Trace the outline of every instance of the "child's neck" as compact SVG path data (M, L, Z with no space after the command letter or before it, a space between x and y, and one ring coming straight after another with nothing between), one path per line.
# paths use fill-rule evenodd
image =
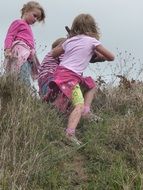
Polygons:
M21 17L21 21L22 20L29 25L24 17Z

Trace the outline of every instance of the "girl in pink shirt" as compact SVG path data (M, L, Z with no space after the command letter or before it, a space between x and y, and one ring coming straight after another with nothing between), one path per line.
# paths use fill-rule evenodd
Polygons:
M16 76L20 74L20 78L27 82L25 79L26 75L25 71L28 72L28 71L29 70L25 69L30 62L30 67L32 70L32 75L34 79L38 73L37 66L38 68L39 63L37 57L35 53L35 49L33 33L32 32L31 27L35 22L39 22L44 21L45 17L44 9L41 6L38 2L32 1L27 2L29 3L24 4L22 9L21 10L21 19L16 19L18 20L13 21L8 30L5 40L4 44L4 48L5 62L4 60L5 69L6 73L10 73L16 75ZM25 74L25 76L22 75Z
M79 122L85 106L89 109L94 92L93 88L87 92L84 98L80 88L80 84L82 81L82 75L84 71L87 67L91 58L94 53L99 54L103 60L112 61L114 60L114 55L104 47L101 44L99 40L99 31L96 23L94 19L91 15L87 14L80 14L73 21L69 37L61 46L57 46L52 52L52 57L57 57L64 53L63 58L59 66L54 74L54 81L52 81L50 86L52 87L54 82L70 99L71 97L74 107L74 108L69 117L68 123L66 131L66 137L70 140L74 142L78 145L80 145L80 141L75 137L75 130ZM65 89L68 88L73 89L69 91ZM86 103L88 105L85 105L85 101Z

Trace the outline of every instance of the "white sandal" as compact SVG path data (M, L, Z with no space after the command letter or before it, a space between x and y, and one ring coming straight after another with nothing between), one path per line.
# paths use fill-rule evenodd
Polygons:
M77 139L75 135L71 135L67 133L66 135L67 139L74 143L75 144L79 146L83 143Z

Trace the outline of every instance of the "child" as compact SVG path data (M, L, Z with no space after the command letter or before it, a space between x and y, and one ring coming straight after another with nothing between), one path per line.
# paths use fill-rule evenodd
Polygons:
M54 102L54 104L60 111L64 112L68 111L67 107L68 107L70 101L63 93L58 91L58 88L57 91L57 96L55 96L53 97L52 91L49 87L49 84L52 79L53 79L53 75L56 70L57 67L60 63L63 57L63 55L57 58L53 58L51 54L51 52L48 52L46 56L44 58L39 69L38 83L39 89L39 94L42 99L43 100L47 102ZM90 86L86 86L86 88L83 83L82 85L85 92L85 94L84 99L85 97L85 103L84 110L82 114L83 117L91 118L96 121L100 118L96 116L90 112L89 106L85 106L90 103L89 102L89 101L92 102L93 96L95 89L95 83L93 79L91 77L90 79ZM59 38L55 41L54 41L52 45L52 49L54 48L65 41L68 38ZM90 62L99 62L104 61L98 55L94 54L91 59ZM69 37L70 34L70 30L68 26L65 27ZM91 97L89 93L88 95L88 97L86 92L89 91L89 88L91 93L92 91L92 96ZM89 79L89 77L85 77L85 80ZM59 96L60 93L60 98ZM55 102L53 101L56 100ZM58 95L58 99L57 97Z
M30 62L30 67L32 70L32 77L34 78L37 76L38 72L37 68L39 65L39 63L35 53L35 47L33 34L30 25L32 25L36 22L40 22L45 20L45 14L44 10L38 2L32 1L27 2L29 3L24 4L22 9L21 10L21 19L16 19L18 20L13 21L8 30L5 40L4 44L4 48L5 62L4 60L5 69L6 73L10 73L16 75L14 76L19 76L20 74L20 78L29 85L30 81L28 77L29 68L29 64Z
M47 102L53 102L56 98L57 97L53 97L52 91L49 87L49 84L52 79L53 79L53 75L56 70L57 66L59 65L62 58L62 55L57 58L53 58L51 54L51 52L48 52L46 56L44 58L42 62L40 67L39 68L38 82L39 90L39 94L42 99L43 100ZM65 38L58 38L57 40L53 42L52 46L52 50L54 48L65 41L67 39ZM63 106L63 103L62 105L58 104L54 105L59 109L64 112L66 108L66 105Z
M57 58L53 58L51 54L51 52L48 52L46 56L44 58L40 67L39 68L38 84L39 88L39 94L42 99L43 100L47 102L52 102L59 110L63 112L67 112L69 110L68 107L70 105L70 101L61 91L60 93L58 88L57 90L57 93L54 92L55 95L53 97L52 89L49 88L49 84L53 79L53 75L56 70L57 67L60 63L63 57L63 55ZM94 91L95 87L95 83L93 79L91 77L90 82L90 86L85 86L84 83L80 85L82 85L85 91L87 91L92 88L93 90L91 91ZM90 96L86 97L86 92L85 94L85 109L82 115L83 115L85 118L87 114L86 110L87 112L86 104L88 104L91 99L91 102L93 98ZM65 38L58 38L52 45L52 49L64 42L67 39ZM86 77L83 79L87 80L88 79L89 81L89 77ZM95 115L92 115L92 118L95 119ZM96 120L97 122L97 118L96 116ZM99 58L98 60L100 61ZM92 87L91 85L92 83ZM91 114L90 115L91 117Z
M62 45L55 48L52 52L52 57L57 57L64 53L64 56L54 75L54 81L49 84L52 88L53 84L55 84L65 93L67 97L71 98L74 105L74 108L69 117L66 133L67 138L72 141L79 145L80 143L75 136L75 130L80 120L83 111L84 105L84 99L79 85L82 81L83 78L82 75L84 71L87 67L92 55L96 52L100 54L104 60L113 61L114 59L114 55L104 47L101 44L98 40L99 38L99 31L96 23L94 19L91 15L87 14L80 14L73 21L70 33L70 38L65 41ZM87 107L88 110L90 107L91 101L89 101ZM90 93L90 91L87 92Z
M91 78L87 77L83 78L85 79L84 82L86 81L91 84L91 83L94 85L90 86L86 87L88 88L83 87L84 91L85 91L84 94L84 106L82 114L83 119L84 118L88 118L90 119L98 122L99 120L103 120L102 119L91 112L90 109L92 101L95 95L96 89L97 88L96 85L95 81ZM95 51L91 58L89 62L91 63L100 62L104 62L105 60L102 55L103 54L99 54L101 53ZM65 28L68 34L67 36L70 37L71 29L67 26L65 26Z

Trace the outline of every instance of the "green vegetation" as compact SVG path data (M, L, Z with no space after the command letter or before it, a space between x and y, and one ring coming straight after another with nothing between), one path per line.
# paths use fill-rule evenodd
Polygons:
M67 118L56 110L50 105L43 103L35 97L32 97L26 88L19 82L15 82L11 77L0 77L0 189L5 190L143 190L143 89L143 83L137 84L127 89L123 86L110 88L105 88L102 93L98 93L97 97L93 103L93 109L96 114L102 117L104 121L96 123L90 121L82 120L79 125L77 132L78 137L83 143L82 147L71 146L67 144L64 134L66 126Z

